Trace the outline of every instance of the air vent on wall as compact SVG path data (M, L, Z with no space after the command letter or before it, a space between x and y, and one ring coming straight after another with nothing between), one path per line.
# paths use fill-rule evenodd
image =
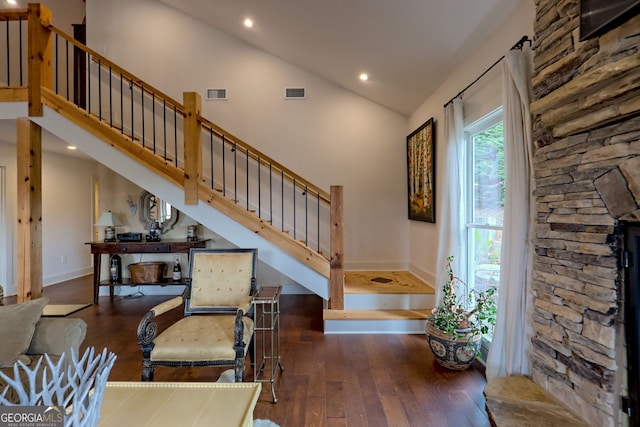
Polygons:
M306 99L306 89L304 88L285 88L285 99Z
M227 89L221 88L214 88L212 89L207 89L206 92L206 100L227 100Z

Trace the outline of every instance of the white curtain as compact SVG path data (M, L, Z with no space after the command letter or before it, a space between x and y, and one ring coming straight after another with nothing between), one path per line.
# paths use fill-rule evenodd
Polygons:
M503 233L501 255L501 268L497 322L487 360L486 373L487 379L510 375L529 374L528 353L531 334L530 318L531 298L527 285L532 259L532 250L531 239L533 215L532 193L533 189L533 177L532 166L533 148L530 112L530 95L531 55L529 49L509 51L503 63L503 111L504 115L506 187Z
M463 115L462 100L458 97L445 106L444 129L445 144L443 153L445 160L444 169L441 176L442 184L439 188L440 193L437 218L440 225L439 230L436 272L437 290L436 301L441 301L441 288L447 278L445 270L447 259L451 254L455 257L453 266L457 276L464 277L464 264L462 254L462 235L463 229L462 198L463 136Z

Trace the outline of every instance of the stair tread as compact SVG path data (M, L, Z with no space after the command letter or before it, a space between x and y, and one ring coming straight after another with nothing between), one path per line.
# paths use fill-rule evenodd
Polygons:
M435 294L435 289L409 271L345 271L345 283L344 290L345 294Z
M413 320L411 319L425 320L431 309L408 310L394 309L380 309L358 310L343 310L323 309L323 316L324 320Z

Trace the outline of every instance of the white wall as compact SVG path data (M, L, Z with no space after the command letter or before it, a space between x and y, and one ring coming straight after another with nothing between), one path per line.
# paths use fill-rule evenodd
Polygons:
M325 189L334 184L345 185L346 264L348 268L408 268L433 283L439 225L407 220L406 191L405 136L430 117L436 120L436 143L441 146L443 139L443 104L486 69L524 34L532 34L534 2L523 0L507 22L408 119L340 88L306 71L266 54L159 3L149 0L114 0L108 2L89 0L87 4L88 44L175 98L182 99L182 91L196 91L203 95L206 88L223 87L229 90L229 100L225 102L202 102L205 116ZM55 24L71 34L71 23L80 23L82 13L77 1L50 0L42 2L53 10ZM302 86L308 90L307 101L284 101L283 94L284 86ZM437 156L437 183L441 183L442 159ZM45 267L45 274L58 275L53 264ZM8 190L15 188L8 171Z
M179 101L184 91L197 91L203 98L203 115L327 191L330 185L343 185L345 192L345 260L348 268L406 268L409 257L406 190L405 143L407 119L400 115L334 85L310 73L267 54L160 3L149 0L114 0L109 2L89 0L87 4L88 45ZM285 101L283 97L284 86L306 87L308 96L306 101ZM229 101L204 102L205 88L228 88Z
M533 36L533 23L535 15L534 1L529 0L523 0L514 12L496 32L455 72L410 116L408 133L424 123L428 118L433 117L436 123L436 154L437 158L436 171L436 211L442 192L438 186L443 182L442 172L444 165L444 159L438 153L444 153L444 110L443 105L479 76L507 51L524 35ZM438 238L438 217L435 224L414 221L410 221L409 232L410 269L433 284L437 269L443 266L436 266ZM484 85L481 80L471 91L478 91ZM468 106L478 113L482 108L477 105Z
M85 243L91 241L92 223L92 180L96 165L94 161L81 159L45 151L43 155L42 176L43 198L43 217L42 222L43 244L43 280L45 286L91 273L91 256Z
M41 0L37 1L25 0L17 0L14 6L3 3L2 8L9 9L27 8L28 3L40 3L47 7L52 13L53 17L52 19L53 25L70 35L73 35L73 29L72 24L82 24L85 14L85 2L82 0Z
M82 24L85 16L85 2L82 0L39 0L38 2L49 8L52 12L53 18L52 17L53 25L70 35L73 35L73 24Z
M43 269L43 286L92 273L91 255L85 243L91 240L91 226L92 175L95 168L95 162L91 161L44 151L42 158L43 215L42 219ZM17 292L17 226L17 181L16 148L15 143L0 142L0 166L6 167L7 235L7 252L14 256L9 256L9 275L5 288L5 294L12 295Z

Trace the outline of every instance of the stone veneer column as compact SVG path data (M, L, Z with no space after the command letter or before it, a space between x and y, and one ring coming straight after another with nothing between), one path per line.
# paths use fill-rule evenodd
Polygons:
M620 220L638 220L640 199L639 163L640 149L640 119L632 104L640 99L636 71L630 64L627 71L617 73L619 63L633 64L640 59L640 16L601 37L582 42L578 42L578 0L536 0L534 98L532 108L534 114L535 166L537 222L534 239L535 251L534 268L530 289L534 296L532 323L535 333L532 339L531 363L533 380L565 404L590 425L615 426L619 417L619 398L624 348L619 345L621 322L618 305L622 277L618 262L620 247Z

